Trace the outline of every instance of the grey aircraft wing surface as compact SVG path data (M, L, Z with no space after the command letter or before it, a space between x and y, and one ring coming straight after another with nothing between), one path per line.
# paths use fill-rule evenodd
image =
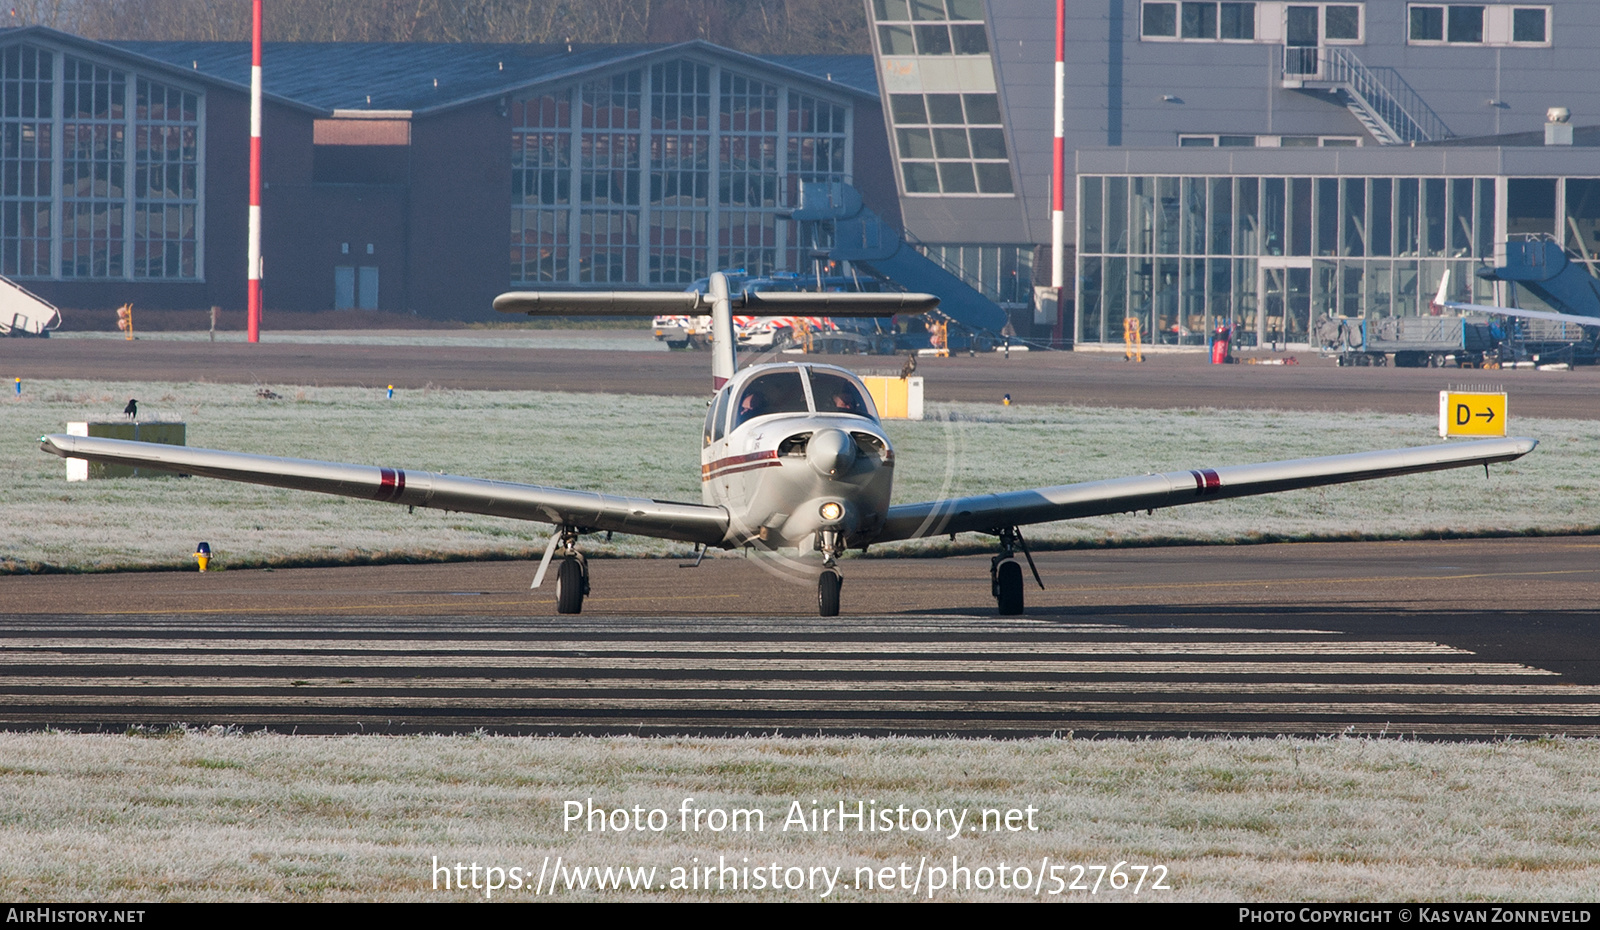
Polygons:
M891 506L877 543L965 532L992 532L1024 525L1143 510L1455 468L1514 461L1534 449L1538 441L1528 438L1505 438L1245 465L1178 471L1018 491Z
M340 495L402 505L497 516L595 530L619 532L712 545L722 542L730 519L724 507L619 496L395 468L276 457L151 443L55 434L41 437L42 450L61 456L285 488Z

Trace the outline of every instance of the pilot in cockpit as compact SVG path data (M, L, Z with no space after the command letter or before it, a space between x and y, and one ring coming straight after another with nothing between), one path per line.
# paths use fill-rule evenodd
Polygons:
M745 393L740 402L738 420L742 422L763 414L769 406L765 393L758 388L752 388Z
M861 416L865 414L861 407L859 395L852 388L845 386L834 392L831 404L831 412L849 414Z

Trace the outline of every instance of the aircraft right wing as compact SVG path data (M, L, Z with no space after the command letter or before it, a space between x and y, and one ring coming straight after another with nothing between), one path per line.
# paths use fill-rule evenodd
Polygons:
M966 532L993 532L1010 527L1197 503L1417 473L1513 461L1533 450L1538 441L1528 438L1507 438L1292 460L1258 464L1186 470L1003 493L891 506L882 532L873 541L884 542Z
M304 460L163 444L55 434L41 437L41 449L59 456L371 500L420 507L488 515L714 545L721 545L730 519L723 507L618 496L394 468Z

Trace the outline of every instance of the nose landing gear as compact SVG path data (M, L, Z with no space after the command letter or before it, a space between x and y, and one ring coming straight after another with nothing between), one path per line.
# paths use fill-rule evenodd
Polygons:
M819 616L826 617L838 616L840 607L840 591L842 583L842 576L836 566L838 556L843 549L838 529L823 529L819 535L819 547L824 555L824 568L818 579L818 602Z
M994 532L999 539L1001 550L991 561L991 591L997 602L997 613L1005 617L1024 614L1024 586L1021 564L1015 557L1016 549L1020 548L1040 589L1044 587L1021 533L1016 527L1006 527Z

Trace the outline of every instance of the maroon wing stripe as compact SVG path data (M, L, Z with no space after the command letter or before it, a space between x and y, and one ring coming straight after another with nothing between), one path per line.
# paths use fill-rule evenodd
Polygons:
M375 501L386 502L396 500L405 490L405 474L403 470L394 468L380 467L380 485L374 496Z
M1200 496L1217 493L1221 487L1220 478L1216 471L1209 469L1191 470L1191 473L1196 483L1196 496Z

